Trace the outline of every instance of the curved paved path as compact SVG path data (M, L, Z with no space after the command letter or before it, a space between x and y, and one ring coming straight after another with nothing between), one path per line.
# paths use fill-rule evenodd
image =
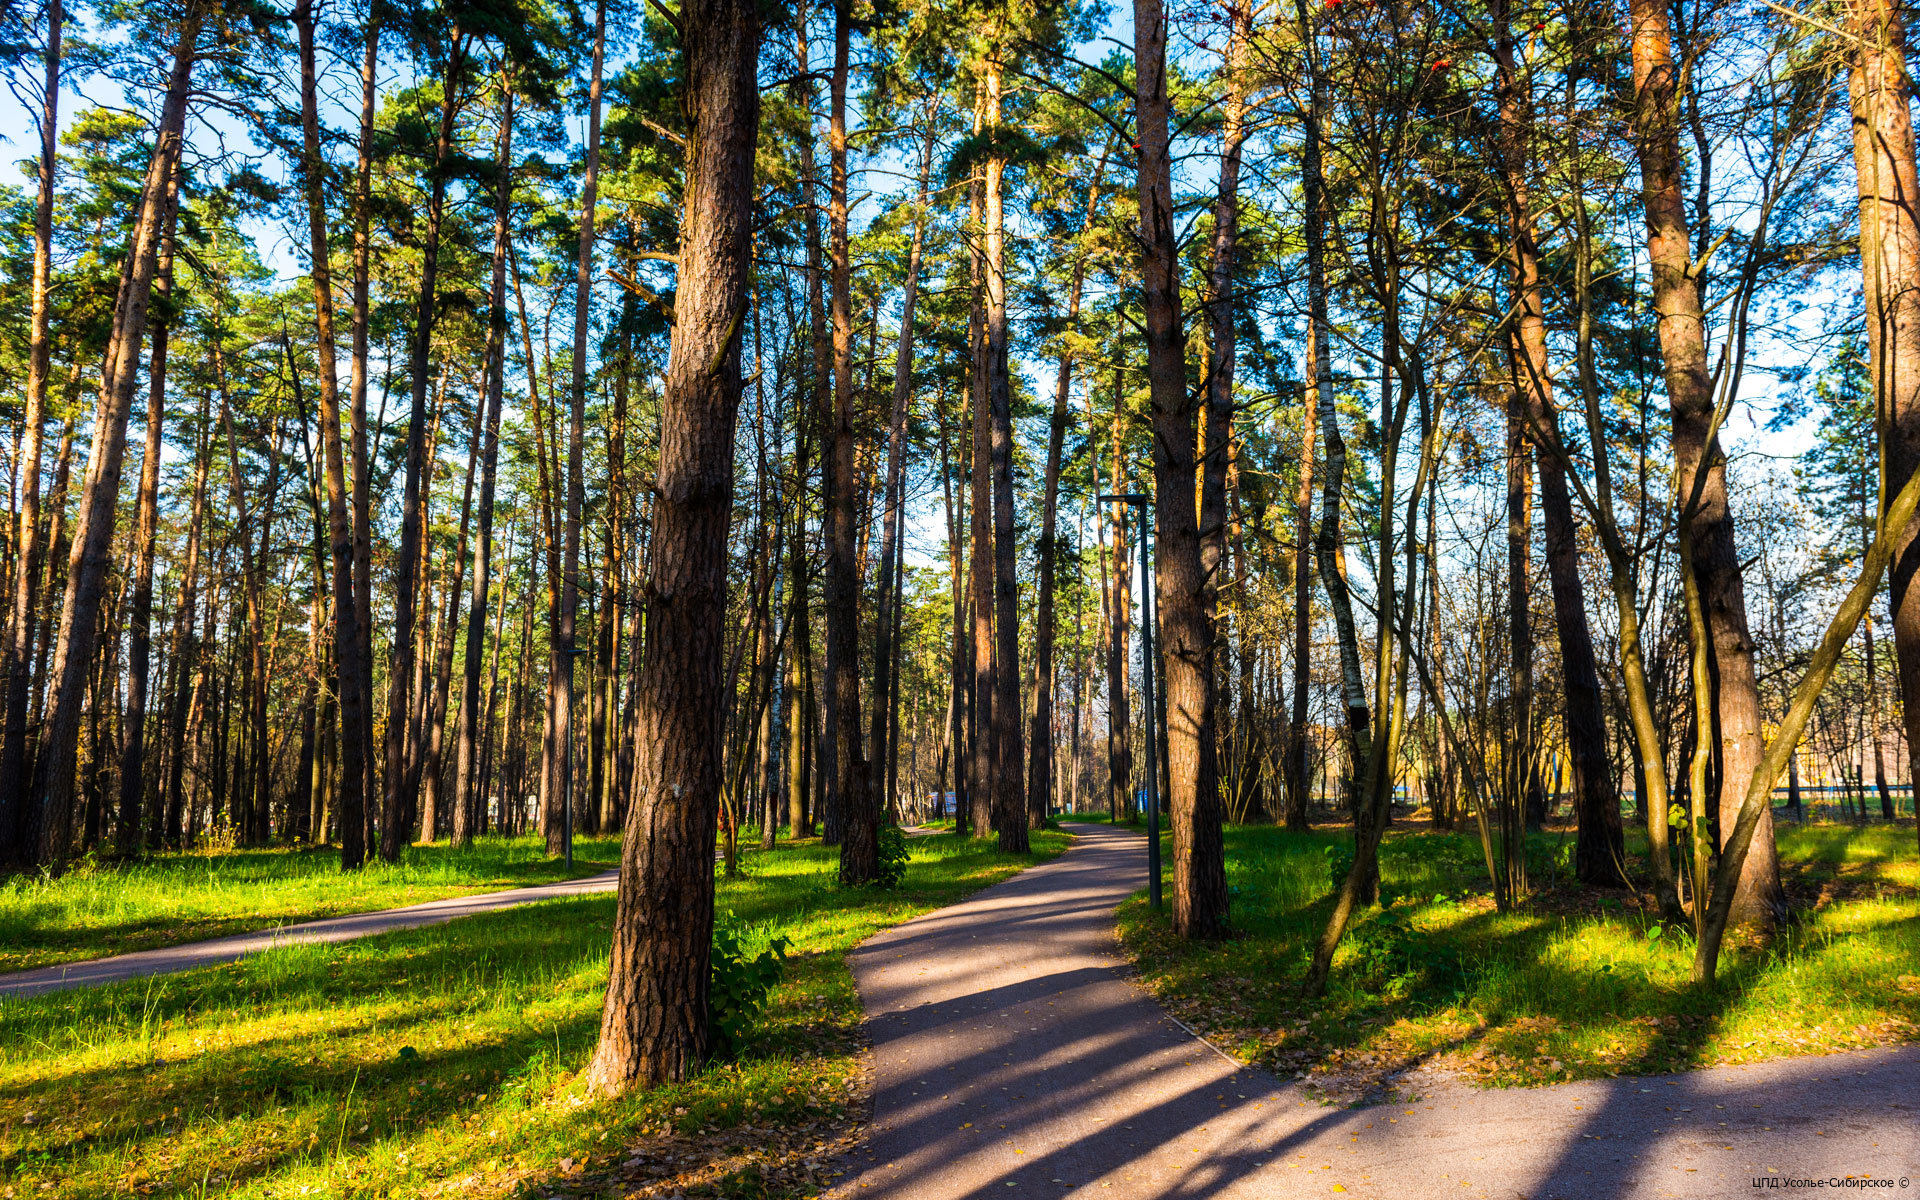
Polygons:
M1418 1103L1357 1109L1328 1109L1262 1071L1239 1067L1185 1031L1124 976L1113 935L1112 909L1144 882L1144 839L1100 826L1077 826L1070 851L961 903L878 934L851 955L874 1049L873 1124L834 1196L915 1199L1076 1196L1112 1200L1167 1197L1432 1196L1547 1198L1754 1196L1784 1190L1786 1180L1869 1175L1889 1181L1869 1194L1912 1196L1920 1185L1920 1047L1499 1092L1449 1084ZM1752 1178L1771 1171L1782 1183L1756 1187Z
M589 877L510 890L453 897L407 906L283 926L258 932L0 975L0 999L21 998L228 963L284 945L345 941L393 931L440 924L462 917L558 898L614 890L619 872L610 870Z

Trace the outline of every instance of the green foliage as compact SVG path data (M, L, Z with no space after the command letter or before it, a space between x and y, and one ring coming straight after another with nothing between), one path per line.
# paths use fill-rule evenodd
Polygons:
M740 930L730 922L715 925L711 951L711 978L708 1002L708 1030L716 1058L729 1059L735 1055L752 1026L759 1019L774 988L781 981L790 940L784 935L773 936L759 954L749 956L743 946Z
M1355 860L1354 846L1348 841L1340 841L1327 844L1322 851L1326 865L1328 878L1327 885L1331 890L1338 890L1351 871Z
M61 1200L143 1189L159 1196L427 1196L460 1179L471 1196L532 1195L566 1157L597 1172L633 1156L637 1140L753 1125L755 1144L813 1143L823 1122L842 1119L857 1097L861 1006L843 955L871 934L1002 880L1034 861L971 839L929 838L912 841L913 863L896 891L831 887L839 853L816 844L745 852L753 873L739 880L716 879L717 902L749 952L783 939L785 968L736 1054L683 1084L638 1088L617 1100L586 1096L579 1079L599 1032L615 896L583 895L343 944L289 946L221 967L12 1002L0 1007L0 1188ZM699 1141L675 1169L695 1178L708 1164ZM1067 839L1040 833L1034 858L1059 854ZM234 863L201 858L198 871L232 871Z
M896 825L889 823L882 826L878 833L878 867L874 883L876 887L891 889L897 887L904 876L910 856L904 832Z
M483 837L465 849L443 844L406 847L398 863L371 862L358 872L342 873L337 849L329 847L218 849L213 845L191 852L160 854L131 864L86 856L64 874L0 880L0 970L18 970L253 931L275 925L405 905L470 893L534 885L594 874L618 861L618 837L578 838L574 871L547 855L543 838Z
M1533 1084L1555 1079L1666 1071L1898 1042L1920 1036L1920 895L1911 828L1825 825L1781 828L1778 847L1791 890L1842 880L1849 894L1807 910L1762 947L1744 946L1726 956L1717 989L1689 987L1695 938L1688 927L1658 923L1640 896L1601 895L1571 884L1547 888L1512 912L1495 911L1474 835L1391 831L1381 849L1381 907L1356 913L1323 999L1303 1005L1297 989L1330 906L1328 879L1346 860L1346 835L1243 825L1226 829L1227 878L1236 889L1235 938L1216 944L1183 943L1137 897L1120 910L1121 936L1147 984L1173 1011L1243 1058L1287 1069L1346 1071L1361 1053L1389 1066L1432 1060L1492 1084ZM1531 836L1528 855L1553 856L1554 836Z
M1354 929L1350 943L1353 971L1384 995L1395 997L1422 997L1440 993L1458 994L1468 975L1457 947L1440 943L1414 922L1407 904L1395 904L1382 889L1383 910Z

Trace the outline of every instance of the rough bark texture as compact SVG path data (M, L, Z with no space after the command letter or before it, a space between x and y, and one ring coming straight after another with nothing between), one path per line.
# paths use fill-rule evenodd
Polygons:
M1166 13L1161 0L1135 0L1134 15L1138 92L1139 180L1143 289L1156 493L1156 607L1164 661L1174 869L1173 929L1188 939L1219 937L1227 932L1228 905L1217 790L1203 790L1203 739L1213 728L1213 636L1206 612L1195 499L1194 402L1186 385L1169 149L1169 104L1166 87Z
M1882 498L1894 496L1920 466L1920 216L1914 209L1920 190L1910 109L1912 86L1907 72L1904 20L1900 7L1889 0L1854 0L1849 16L1860 42L1854 49L1850 77L1853 147L1858 182L1863 280L1867 307L1866 327L1874 386L1876 422L1884 441ZM1898 532L1890 574L1890 608L1911 780L1920 761L1920 589L1913 586L1920 564L1920 529L1910 526Z
M995 648L993 634L993 596L990 391L985 343L983 292L984 257L977 249L971 256L971 305L969 327L971 421L971 472L968 498L970 538L969 587L972 681L969 697L969 791L971 831L974 837L987 837L995 828L994 789L996 741L992 735L995 694ZM984 182L977 170L970 188L970 228L979 229L984 218ZM974 125L976 136L984 126L982 110L976 109Z
M1000 850L1024 854L1029 846L1024 782L1019 687L1019 632L1017 550L1013 511L1012 444L1004 206L1004 160L997 151L984 163L985 260L984 264L987 383L991 422L990 450L992 478L994 651L995 661L992 737L994 743L993 804ZM990 62L986 74L986 116L996 138L1001 114L1001 77L998 62Z
M1214 633L1216 651L1225 639L1220 636L1220 593L1226 564L1227 480L1231 452L1233 396L1237 351L1234 290L1238 228L1238 190L1248 104L1243 57L1252 19L1251 3L1229 7L1231 21L1223 68L1226 81L1219 174L1214 205L1214 227L1209 251L1207 313L1209 339L1198 521L1202 600L1207 628ZM1217 703L1214 718L1201 732L1201 792L1219 794L1221 777L1215 722L1223 722L1232 730L1231 710Z
M126 268L118 291L95 420L91 456L68 562L66 586L50 671L41 750L42 771L37 800L39 859L54 868L63 865L71 849L78 743L116 521L128 419L156 270L169 182L179 162L191 80L205 8L198 2L189 4L180 25L154 146L128 240Z
M1632 64L1636 98L1635 124L1654 303L1673 428L1673 448L1683 536L1692 539L1694 567L1711 636L1717 759L1714 768L1722 842L1730 835L1761 754L1760 710L1741 570L1727 498L1724 455L1716 439L1708 441L1713 407L1704 316L1698 279L1692 275L1684 192L1685 180L1674 117L1679 76L1672 54L1669 9L1658 0L1632 0ZM1735 923L1769 924L1785 915L1785 896L1780 882L1770 808L1760 814L1733 903Z
M837 814L841 845L839 876L842 883L868 883L877 872L877 815L862 749L858 631L859 574L857 538L852 309L846 115L853 0L835 0L835 46L830 88L829 285L832 362L831 412L827 414L828 542L825 574L827 733L832 770L827 780L829 821Z
M590 1089L610 1095L638 1084L686 1078L708 1053L707 1011L713 907L712 855L722 776L722 664L735 424L741 389L741 337L751 269L752 168L759 121L757 8L745 0L688 0L684 5L686 68L684 90L690 132L675 325L663 402L643 659L635 695L639 753L624 839L610 974L598 1048L586 1072Z

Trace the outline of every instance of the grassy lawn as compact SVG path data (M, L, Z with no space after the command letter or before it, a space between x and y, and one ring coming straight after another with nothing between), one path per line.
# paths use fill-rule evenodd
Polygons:
M408 847L398 863L371 862L360 872L341 872L337 848L271 848L163 854L132 864L86 863L51 881L22 875L0 883L0 973L259 930L278 924L407 905L456 895L541 884L600 872L618 863L618 836L576 839L574 872L546 855L544 841L536 837L481 839L465 850L442 845Z
M1715 990L1701 991L1688 984L1693 942L1686 929L1662 928L1627 893L1584 889L1558 877L1559 835L1538 835L1533 847L1535 899L1515 912L1495 912L1476 839L1458 834L1395 832L1382 849L1383 895L1393 903L1361 913L1338 954L1328 995L1311 1004L1298 995L1311 950L1331 908L1334 868L1344 872L1349 836L1331 831L1296 835L1270 827L1230 827L1225 847L1236 937L1218 946L1178 944L1138 896L1121 908L1121 935L1149 987L1174 1011L1239 1058L1322 1084L1329 1094L1349 1098L1391 1088L1392 1074L1425 1062L1501 1087L1597 1076L1653 1073L1914 1040L1920 1033L1920 879L1911 829L1822 825L1781 830L1782 867L1801 918L1768 942L1728 946Z
M787 973L742 1057L684 1085L653 1089L613 1102L586 1099L577 1080L595 1041L615 902L611 895L571 898L336 946L290 946L237 964L105 988L0 1004L0 1193L34 1196L422 1197L572 1194L757 1196L816 1192L827 1183L808 1164L843 1137L859 1106L859 1003L843 954L874 931L946 904L1065 848L1064 834L1035 833L1033 859L1002 857L988 844L937 836L910 840L912 862L898 891L842 890L832 883L838 851L814 845L742 854L746 878L719 883L718 909L744 931L749 953L777 934L792 939Z

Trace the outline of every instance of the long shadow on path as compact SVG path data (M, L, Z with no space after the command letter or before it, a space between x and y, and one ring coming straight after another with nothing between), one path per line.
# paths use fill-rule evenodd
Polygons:
M1920 1186L1920 1052L1914 1048L1525 1090L1487 1091L1451 1086L1416 1104L1333 1110L1262 1071L1240 1067L1187 1033L1127 978L1114 939L1112 910L1144 881L1144 839L1107 827L1077 826L1070 851L957 905L881 933L850 955L874 1050L874 1124L835 1196L946 1198L1085 1195L1105 1198L1452 1195L1474 1197L1757 1195L1751 1175L1872 1175Z

